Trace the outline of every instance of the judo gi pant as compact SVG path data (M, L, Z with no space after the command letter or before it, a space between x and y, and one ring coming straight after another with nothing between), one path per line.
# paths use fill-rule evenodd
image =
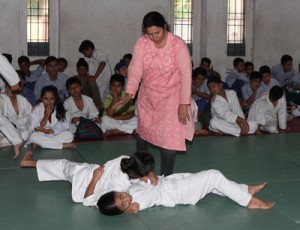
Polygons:
M103 133L104 133L109 130L117 129L123 132L128 134L132 134L133 132L137 127L137 117L135 116L128 120L117 120L105 115L106 116L102 116L102 120L101 127Z
M55 135L56 134L45 134L41 132L35 132L31 134L30 138L30 142L33 143L37 144L43 148L56 149L62 149L64 143L70 143L73 141L74 135L69 131L63 131L59 133Z
M218 195L225 196L229 198L242 206L247 206L253 196L248 192L248 186L243 184L238 184L234 182L227 179L220 171L212 169L212 170L203 171L193 174L177 181L176 185L177 189L175 188L171 194L167 194L168 198L166 199L174 199L175 203L180 204L196 204L200 200L206 195L210 193L213 193ZM176 174L173 175L176 176Z
M161 149L161 175L167 176L173 173L176 157L176 151L174 150L170 150L162 148ZM147 152L148 147L149 143L141 138L137 133L136 139L136 143L137 151L143 151Z
M2 132L8 140L10 142L14 145L20 144L22 141L22 139L20 135L16 129L10 122L7 118L0 115L0 132Z
M230 123L224 120L217 118L211 118L209 128L211 131L218 132L220 131L226 134L229 134L237 137L240 136L241 129L240 128L236 123ZM249 130L248 134L253 134L257 130L258 126L256 122L254 121L247 121L249 125Z
M71 162L67 160L63 159L59 159L57 160L38 160L36 165L37 173L39 181L55 181L59 180L68 181L72 183L73 181L74 171L76 166L82 164L82 163Z

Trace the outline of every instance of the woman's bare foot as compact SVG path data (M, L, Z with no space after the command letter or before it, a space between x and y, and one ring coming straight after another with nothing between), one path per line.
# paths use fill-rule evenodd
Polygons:
M75 149L78 147L73 143L64 143L63 146L64 149Z
M263 183L255 185L248 185L248 192L252 195L254 195L260 192L266 187L268 183L266 182Z
M204 129L200 129L202 130L197 130L195 131L195 135L207 136L208 135L208 131Z
M32 159L33 155L34 154L30 151L29 151L25 153L24 157L21 162L20 165L22 167L36 167L36 161Z
M22 142L18 144L13 146L14 150L14 155L13 159L15 159L19 156L20 152L20 149L23 143L23 140Z
M253 196L247 206L247 208L252 209L271 209L274 205L274 203L273 203L259 199L259 198Z

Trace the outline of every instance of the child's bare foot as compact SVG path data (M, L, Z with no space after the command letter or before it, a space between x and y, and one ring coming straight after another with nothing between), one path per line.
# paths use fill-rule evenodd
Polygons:
M38 149L36 148L41 147L37 144L35 143L31 144L33 145L33 149Z
M63 146L64 149L75 149L78 147L73 143L64 143Z
M27 151L29 152L26 152L20 164L21 167L35 167L36 165L36 161L32 160L33 154L31 151Z
M195 135L207 136L208 135L208 131L204 129L200 129L202 130L197 130L195 131Z
M22 142L18 144L13 146L14 148L14 155L13 159L15 159L19 156L20 152L20 147L22 146L23 142L22 140Z
M271 209L274 205L274 203L273 203L259 199L259 198L253 196L247 206L250 209Z
M122 131L117 129L111 129L113 130L109 130L105 132L105 136L107 137L110 136L117 135L126 134Z
M218 132L219 136L221 136L225 135L225 133L221 131Z
M266 187L268 183L266 182L263 183L255 185L248 185L248 192L252 195L254 195L260 192Z
M259 128L253 133L256 135L262 135L262 133Z

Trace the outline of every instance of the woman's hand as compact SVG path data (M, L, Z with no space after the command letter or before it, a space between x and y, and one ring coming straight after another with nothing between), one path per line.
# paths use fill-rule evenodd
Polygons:
M112 109L117 109L122 106L128 103L131 99L133 95L128 93L126 93L124 98L118 102L114 105L113 105Z
M149 179L152 185L154 185L154 186L158 184L158 179L157 175L153 172L150 172L148 176Z
M186 104L180 104L178 110L178 114L179 122L184 125L188 124L187 123L187 121L190 121L190 117L188 111L188 105Z

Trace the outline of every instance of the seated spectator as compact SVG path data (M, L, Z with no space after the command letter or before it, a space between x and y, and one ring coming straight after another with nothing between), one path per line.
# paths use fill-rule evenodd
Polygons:
M273 78L271 74L271 70L269 66L265 65L260 67L259 71L262 76L261 89L262 93L269 92L272 87L276 85L279 86L280 86L279 82L274 78Z
M93 101L90 97L81 94L81 90L82 88L80 79L77 77L72 77L68 79L66 83L66 87L70 96L70 97L65 100L64 102L64 106L67 111L68 116L70 120L70 131L75 134L78 124L79 126L80 121L80 117L86 118L92 120L98 124L100 127L101 120L98 116L99 112L95 105Z
M262 91L260 87L261 85L262 77L260 73L256 71L255 71L250 74L250 80L249 84L245 84L242 88L243 99L245 103L246 106L249 106L262 95L263 92Z
M119 108L114 108L114 105L120 101L125 97L124 86L124 77L117 74L111 75L110 84L110 92L104 100L104 111L102 119L102 123L101 127L103 132L107 136L121 134L126 134L124 133L132 134L135 130L137 126L137 119L134 115L134 111L135 109L133 101L131 100L123 106Z
M228 84L229 88L235 90L237 94L238 98L242 98L242 93L241 89L244 85L249 83L249 80L246 75L244 71L245 71L244 64L244 60L241 58L235 58L233 62L234 69L229 73L226 79L226 83Z
M77 69L78 77L80 79L82 88L82 93L92 98L95 105L98 110L98 111L102 111L102 105L99 88L98 87L96 82L93 78L93 77L88 74L88 63L83 59L85 58L80 58L77 63L76 65Z
M211 59L207 58L208 57L203 57L201 60L199 67L200 67L204 68L207 72L207 79L209 79L213 76L216 76L221 78L221 75L217 72L213 70L213 67L211 63Z
M278 123L281 130L287 130L287 107L286 100L284 94L284 90L279 86L273 86L270 91L261 97L256 101L254 103L249 110L248 121L254 121L258 123L260 129L267 132L272 133L278 133Z
M281 87L286 87L289 82L293 81L294 75L295 75L295 71L293 67L293 58L289 55L283 55L281 58L281 64L278 64L272 67L271 69L272 77L274 77L279 82Z
M58 65L57 58L53 56L49 56L45 61L46 69L46 73L45 73L39 78L38 78L35 86L34 93L36 97L36 101L37 100L41 99L41 93L42 89L46 86L52 85L56 87L58 91L59 95L59 96L63 101L68 95L66 90L66 86L65 86L67 78L61 73L58 70Z
M244 63L245 72L248 79L249 79L250 75L254 70L254 64L251 62L248 61Z

